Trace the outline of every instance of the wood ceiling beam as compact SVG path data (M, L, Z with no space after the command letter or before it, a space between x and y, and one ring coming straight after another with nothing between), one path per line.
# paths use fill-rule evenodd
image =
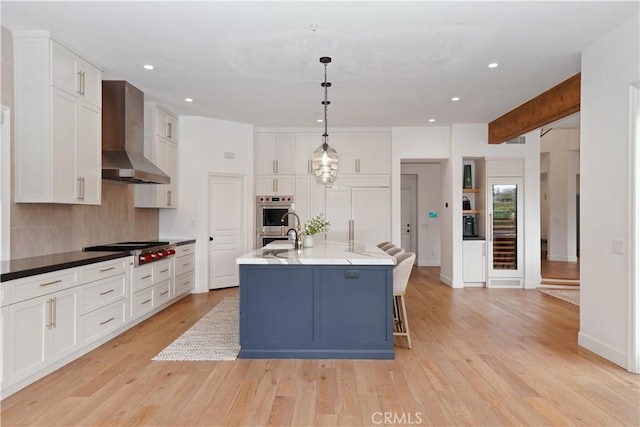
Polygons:
M580 90L581 74L579 73L566 80L489 123L488 130L488 144L499 144L514 138L574 113L580 110Z

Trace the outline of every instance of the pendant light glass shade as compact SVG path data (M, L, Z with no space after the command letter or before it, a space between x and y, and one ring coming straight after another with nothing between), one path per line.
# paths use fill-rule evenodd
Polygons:
M314 152L312 156L312 167L318 184L328 185L333 183L337 176L339 161L336 150L329 146L328 142L327 121L327 106L331 103L328 100L328 87L332 86L327 80L327 64L331 62L331 57L321 57L320 62L325 66L324 75L324 82L321 84L324 89L324 100L322 103L324 107L324 126L323 143Z
M312 156L312 167L318 184L323 184L325 185L333 183L337 176L337 174L339 163L337 152L325 142L315 150Z

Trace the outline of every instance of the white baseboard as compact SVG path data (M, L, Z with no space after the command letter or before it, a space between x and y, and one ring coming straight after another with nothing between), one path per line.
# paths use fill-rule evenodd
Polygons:
M620 351L597 339L587 335L582 332L579 332L578 339L578 344L583 347L604 358L628 370L628 356L624 352Z
M449 277L441 273L440 276L440 281L446 284L451 287L453 287L453 280Z
M538 280L525 280L524 283L524 289L535 289L539 287L541 283L541 279L536 279Z

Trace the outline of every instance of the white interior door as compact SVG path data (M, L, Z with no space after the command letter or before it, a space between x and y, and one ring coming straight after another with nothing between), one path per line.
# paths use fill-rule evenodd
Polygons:
M243 225L245 221L244 202L244 178L231 176L210 176L209 181L209 248L208 252L209 266L209 289L214 289L239 285L239 273L236 258L246 252Z
M401 189L401 222L400 226L401 232L401 246L404 250L413 252L412 244L414 229L411 219L411 212L413 208L411 189Z

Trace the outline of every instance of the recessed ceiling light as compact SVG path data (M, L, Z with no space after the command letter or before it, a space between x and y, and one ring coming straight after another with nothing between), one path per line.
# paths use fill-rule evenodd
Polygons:
M497 68L499 64L495 62L488 64L488 68Z
M145 64L143 67L144 69L149 70L153 70L154 68L154 66L150 64Z
M193 102L193 99L191 98L185 98L185 102Z
M317 121L319 123L323 123L324 120L322 118L318 118Z
M436 121L436 120L432 118L427 121L432 123Z
M451 101L458 101L461 99L458 97L453 97L452 96Z

